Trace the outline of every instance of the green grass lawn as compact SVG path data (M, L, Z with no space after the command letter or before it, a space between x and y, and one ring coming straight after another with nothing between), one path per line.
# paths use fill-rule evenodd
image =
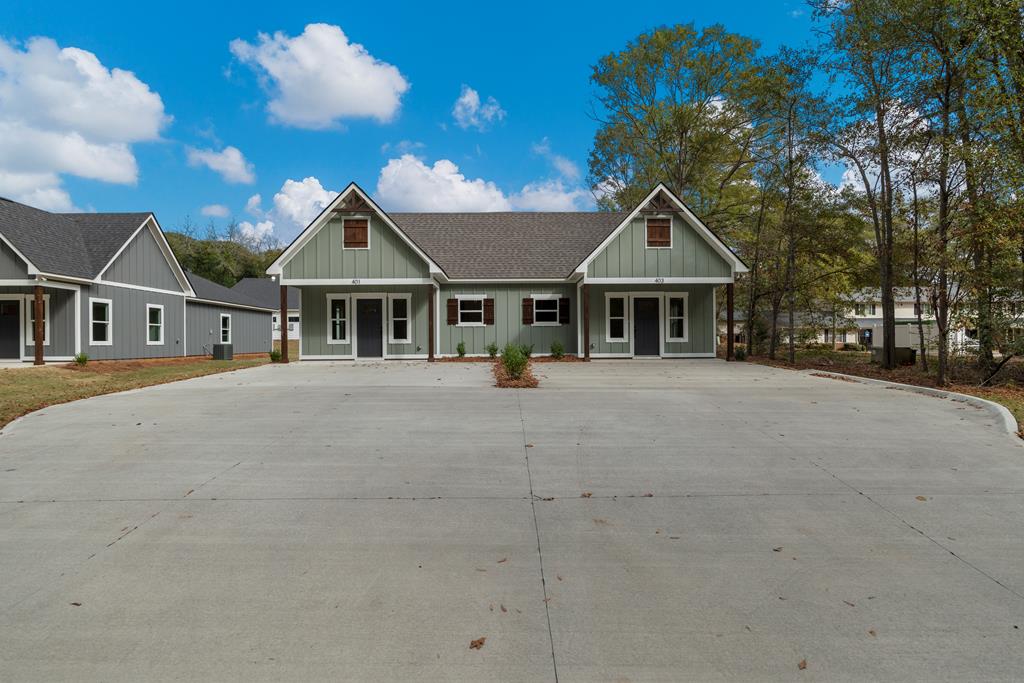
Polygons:
M50 365L39 367L0 370L0 429L19 416L48 406L94 396L262 365L268 362L268 358L246 358L229 361L216 361L204 358L92 362L81 368L72 364Z

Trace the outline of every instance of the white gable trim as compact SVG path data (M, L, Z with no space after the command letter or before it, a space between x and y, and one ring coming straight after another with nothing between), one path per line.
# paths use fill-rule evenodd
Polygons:
M40 272L38 268L11 242L0 231L0 240L10 248L14 253L17 256L25 263L27 270L27 274L34 275Z
M333 211L344 199L353 193L358 194L385 223L389 227L427 264L431 274L443 272L441 268L435 264L367 194L353 182L348 185L310 224L282 253L268 268L266 272L270 275L281 275L284 267L333 217Z
M733 274L749 272L747 266L672 192L663 183L659 183L597 248L576 268L575 272L585 274L590 263L618 237L640 213L643 208L660 192L664 191L677 207L690 226L694 228L719 255L731 265Z
M154 215L150 213L143 222L122 245L97 275L95 281L99 283L103 282L103 275L135 239L144 228L148 227L172 271L181 286L184 293L189 296L195 296L188 279L173 253Z

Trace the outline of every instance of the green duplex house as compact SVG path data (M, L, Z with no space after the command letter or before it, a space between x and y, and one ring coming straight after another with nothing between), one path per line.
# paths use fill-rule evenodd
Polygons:
M266 272L279 280L283 315L287 315L289 287L299 289L302 326L299 359L430 359L455 355L461 342L467 355L485 355L490 344L520 343L533 346L537 355L548 353L553 342L559 341L566 352L588 358L677 357L714 357L716 350L716 289L725 284L730 313L735 274L748 270L742 261L664 185L657 186L630 212L385 213L361 188L351 183L282 253Z

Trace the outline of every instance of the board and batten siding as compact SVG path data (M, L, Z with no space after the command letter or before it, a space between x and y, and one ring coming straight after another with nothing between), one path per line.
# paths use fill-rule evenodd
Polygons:
M283 268L284 279L312 279L323 278L340 279L429 278L429 268L426 262L419 256L377 215L368 218L369 249L343 249L343 222L341 218L332 219L311 238L291 259Z
M102 276L103 280L118 282L172 291L183 291L180 283L173 272L150 229L147 227L140 231L110 265Z
M371 297L375 294L386 295L410 294L409 320L410 342L403 344L387 344L387 329L390 324L390 311L385 308L385 353L389 356L425 356L428 352L428 325L429 285L397 285L359 287L325 286L301 286L301 352L303 356L329 356L352 357L355 307L351 300L348 306L349 343L343 344L328 343L329 323L328 293L348 296L357 295Z
M541 355L550 353L552 341L561 341L565 353L575 354L577 345L577 303L576 288L575 284L485 283L476 284L462 283L448 283L440 286L438 324L440 332L440 343L438 352L443 355L456 355L459 342L464 342L467 355L478 355L487 354L487 344L495 343L499 350L509 343L532 345L534 354ZM556 295L570 300L570 321L568 325L546 326L524 325L522 321L522 300L533 295ZM447 325L446 301L460 295L483 295L494 300L494 325L476 326Z
M28 278L27 265L5 242L0 241L0 280L7 279L24 279Z
M231 340L233 354L258 353L267 353L271 350L272 316L271 311L260 311L196 302L187 299L186 308L187 355L212 355L213 344L220 343L220 315L226 314L231 316Z
M82 350L91 360L102 360L169 357L183 355L183 296L132 289L105 284L97 284L81 288L81 304ZM111 345L90 344L90 297L111 300ZM164 309L163 343L159 345L147 345L147 304L163 305Z
M44 347L44 358L66 358L74 355L74 333L75 327L74 308L75 292L67 289L44 288L44 299L49 301L49 331L48 342ZM17 296L20 303L20 327L19 334L24 342L22 356L30 358L34 356L34 347L30 331L28 327L34 298L34 287L2 286L0 290L0 298L9 299L13 296Z
M728 277L732 275L731 265L726 261L677 213L672 218L672 248L646 248L646 221L642 216L633 220L588 265L587 276L600 278L611 277Z
M633 311L629 309L629 318L627 329L629 336L625 342L607 342L607 323L606 294L613 293L635 294L640 297L649 292L666 293L687 292L688 342L668 342L663 340L667 335L667 324L662 325L663 348L665 354L715 354L717 344L715 320L715 285L699 284L695 285L669 285L639 288L634 286L612 285L590 285L590 340L592 354L628 354L630 350L629 338L633 336ZM665 315L663 305L661 315Z

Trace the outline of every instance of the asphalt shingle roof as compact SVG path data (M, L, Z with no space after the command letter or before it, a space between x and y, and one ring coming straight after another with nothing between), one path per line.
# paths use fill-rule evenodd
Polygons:
M234 285L231 289L253 300L261 302L262 306L276 310L280 304L280 286L278 282L269 278L244 278ZM288 309L298 309L300 304L300 291L294 287L290 287L288 291Z
M565 278L629 215L624 212L495 212L491 213L389 213L392 219L451 279L535 278Z
M115 213L57 214L38 209L0 197L0 233L8 240L38 268L47 273L90 279L95 278L117 251L151 214L147 213Z
M233 289L221 285L189 271L184 271L198 299L202 299L254 307L274 309L276 306L266 306L261 302Z

